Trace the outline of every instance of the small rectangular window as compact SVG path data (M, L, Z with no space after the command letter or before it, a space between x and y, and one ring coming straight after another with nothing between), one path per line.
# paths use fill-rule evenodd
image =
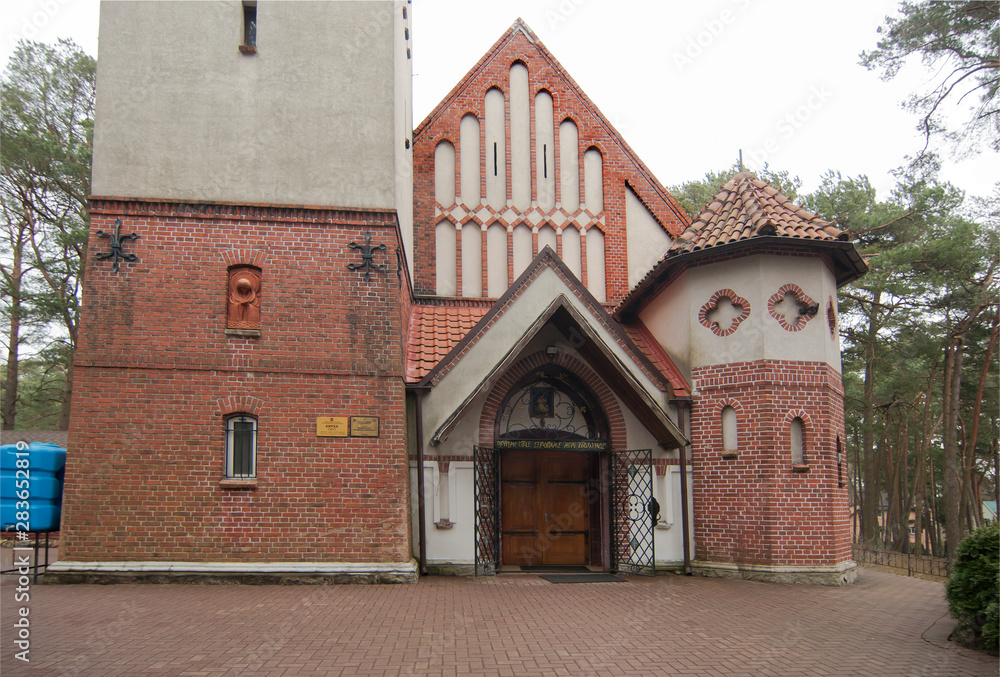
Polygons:
M226 476L230 478L251 478L256 477L256 448L257 422L255 418L242 414L226 418L226 433L225 450Z
M255 51L256 45L257 21L257 9L256 2L244 2L243 7L243 47L249 48L241 51Z

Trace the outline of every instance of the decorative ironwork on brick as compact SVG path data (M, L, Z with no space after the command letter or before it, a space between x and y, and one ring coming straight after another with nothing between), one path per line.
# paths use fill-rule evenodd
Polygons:
M387 245L381 244L372 246L371 243L372 236L370 230L364 232L365 244L361 246L355 242L351 242L348 246L353 249L360 249L362 256L362 262L358 264L352 263L347 265L350 270L359 270L364 269L364 281L369 283L371 270L382 271L387 270L387 265L374 263L374 252L379 250L383 251L387 250Z
M124 235L120 235L120 228L122 224L120 218L116 218L114 226L114 233L106 233L101 230L96 231L98 236L109 238L110 242L111 250L105 253L98 253L95 258L99 260L112 259L112 268L113 272L117 272L119 268L119 260L123 260L133 262L137 260L137 255L130 253L124 253L123 248L125 240L136 240L140 237L135 233Z

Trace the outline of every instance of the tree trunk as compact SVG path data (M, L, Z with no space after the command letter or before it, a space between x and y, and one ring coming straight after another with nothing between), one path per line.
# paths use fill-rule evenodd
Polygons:
M918 554L925 554L926 550L924 546L924 531L925 525L930 523L924 521L927 513L927 456L929 449L931 437L930 415L933 392L935 366L931 370L928 388L924 395L924 406L921 421L921 428L920 441L916 451L915 466L915 476L913 482L913 500L915 517L914 531Z
M12 296L11 303L9 340L2 408L2 430L13 430L15 426L16 413L18 397L19 371L19 353L21 302L20 295Z
M963 446L965 464L963 470L963 493L968 499L966 511L970 530L982 525L981 497L978 487L980 479L976 474L976 453L984 392L989 379L989 374L993 353L1000 338L1000 306L993 315L992 331L986 347L974 402L969 433Z
M996 437L995 436L991 444L991 450L990 454L994 461L994 495L993 499L1000 507L1000 438Z
M944 452L943 456L944 472L942 492L945 504L945 544L949 559L954 560L958 546L962 539L964 531L961 516L961 477L959 465L958 435L961 376L964 354L963 346L964 334L960 335L952 334L948 350L944 397Z
M849 469L853 469L851 476L851 481L854 488L854 504L853 514L854 525L853 543L863 543L862 532L863 534L863 524L862 507L864 494L861 479L861 470L860 447L857 428L855 425L853 432L854 441L853 446L855 453L854 463L849 466Z
M11 430L15 428L18 399L19 373L19 346L21 339L21 319L23 312L21 287L23 278L22 261L23 251L22 244L12 228L10 233L12 249L12 259L10 273L6 275L11 297L10 327L8 339L7 368L4 382L3 401L0 407L0 429Z
M901 425L897 445L898 464L897 481L899 496L898 508L899 512L899 519L898 530L901 535L901 552L906 553L910 552L910 515L912 511L913 497L909 489L908 469L909 465L909 417L907 411L901 411Z
M928 520L930 528L932 556L939 557L941 548L939 540L940 526L940 521L937 508L937 487L935 479L933 459L928 458L929 475L932 500L931 503L931 511Z
M862 541L866 547L872 547L878 537L878 526L877 513L879 509L880 498L878 468L875 457L874 432L875 419L874 406L875 357L878 328L877 315L882 291L875 290L873 294L866 339L865 374L862 433L863 457L863 478L864 492L862 504Z

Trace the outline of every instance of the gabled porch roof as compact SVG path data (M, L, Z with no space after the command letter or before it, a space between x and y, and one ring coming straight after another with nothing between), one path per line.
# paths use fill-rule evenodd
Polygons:
M522 356L525 349L544 327L553 325L563 336L570 337L569 344L600 376L645 426L668 448L686 444L685 438L666 412L666 402L689 397L690 388L662 350L652 359L607 312L550 248L546 247L515 282L415 385L435 389L436 421L428 422L437 427L431 439L433 444L447 434L478 395L489 390L511 365ZM428 332L413 323L427 318L439 326L448 327L447 312L416 310L411 315L411 333L407 369L408 379L423 371L423 366L441 350L438 346L460 332L463 322L471 322L474 313L459 306L462 310L454 332L430 348Z

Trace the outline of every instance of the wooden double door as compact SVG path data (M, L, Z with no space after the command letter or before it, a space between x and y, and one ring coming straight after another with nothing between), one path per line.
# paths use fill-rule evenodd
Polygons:
M501 486L501 562L510 565L567 565L590 564L593 526L592 519L596 504L593 478L597 464L591 453L568 451L506 450L501 452L500 474Z

